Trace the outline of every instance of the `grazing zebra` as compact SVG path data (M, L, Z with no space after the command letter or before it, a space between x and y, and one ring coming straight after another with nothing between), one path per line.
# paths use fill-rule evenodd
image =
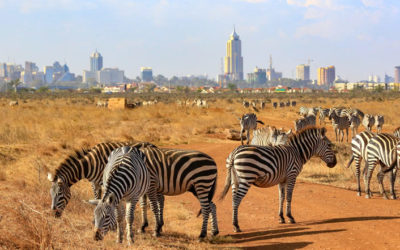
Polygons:
M95 198L98 199L101 197L101 188L103 172L109 155L114 149L128 145L135 148L156 147L152 144L146 142L132 143L113 143L101 143L97 145L90 150L83 150L71 155L64 160L56 170L54 175L48 172L48 178L52 183L50 190L52 201L51 208L54 212L54 217L60 217L71 197L71 193L70 189L72 185L83 179L86 179L91 182Z
M371 131L372 131L372 128L375 123L375 119L373 115L367 114L366 113L362 121L362 125L364 126L366 130Z
M382 115L376 115L375 118L375 125L377 129L377 133L381 133L384 122L384 116Z
M377 135L370 139L366 147L366 169L367 167L365 178L364 176L366 198L370 198L371 194L370 189L370 180L375 167L378 162L381 164L381 169L377 175L380 186L380 191L383 197L386 199L388 198L384 189L383 180L385 173L391 170L390 175L391 188L390 192L391 192L392 199L396 199L394 188L394 184L396 176L397 168L398 167L394 168L397 164L396 146L399 140L392 135L384 133Z
M342 130L346 130L346 142L348 142L348 135L350 124L349 120L347 116L343 117L338 116L335 112L331 110L329 116L329 120L333 121L332 122L332 125L334 129L336 137L336 141L339 142L337 141L343 142L344 136L344 131ZM342 139L340 139L340 134L342 134Z
M325 118L329 116L329 109L325 108L318 107L320 108L318 108L319 114L319 122L321 126L322 122L325 124Z
M134 219L134 212L136 204L140 198L147 192L150 184L150 180L149 171L145 163L146 158L144 154L136 148L132 148L127 146L113 150L108 158L108 162L104 170L103 179L104 189L104 193L101 199L89 200L90 203L96 205L94 212L95 232L94 240L102 240L109 230L118 228L117 241L122 244L124 231L123 220L123 207L122 200L126 200L126 213L127 239L129 244L134 242L134 235L132 226Z
M268 127L270 126L258 129L257 129L253 131L253 138L250 145L269 146L283 145L287 143L289 137L292 133L292 131L290 130L286 132L282 130L279 130L274 127Z
M243 101L243 105L245 108L249 108L250 107L250 103L247 101Z
M244 114L241 118L237 118L239 119L241 128L240 131L241 144L243 145L243 137L242 137L244 132L247 131L247 144L249 144L250 138L250 130L255 130L257 127L257 123L260 123L264 125L263 121L257 120L257 116L253 113L247 113L249 114Z
M284 102L280 102L279 105L279 107L282 107L280 108L285 107L285 103Z
M200 202L203 221L201 232L199 238L201 239L205 237L207 233L207 227L209 215L211 212L212 234L216 235L219 233L216 214L216 206L212 201L216 187L217 173L217 167L215 162L211 157L204 153L198 151L194 151L175 149L162 149L154 147L148 147L140 150L146 155L148 168L150 173L150 185L148 195L149 197L157 195L158 204L153 211L158 218L159 224L157 222L155 234L159 236L163 223L163 195L178 195L189 191L193 193ZM145 210L146 206L142 205L143 210L142 233L148 224L146 212ZM145 203L146 199L141 200Z
M290 101L287 101L286 103L286 107L290 107Z
M355 161L356 166L357 190L357 196L361 196L360 175L360 168L362 159L366 160L366 147L370 139L376 135L371 132L367 131L364 131L359 134L358 134L354 137L353 138L351 143L352 149L352 156L348 163L346 167L349 168L354 159ZM366 172L366 168L364 168L363 175L364 176Z
M353 114L349 114L348 117L350 123L350 127L352 132L352 138L353 138L357 135L358 131L358 128L361 123L361 121L359 117L359 116L354 113Z
M265 109L266 102L265 101L261 101L260 104L260 109Z
M316 124L316 119L315 115L308 115L305 117L297 119L294 121L295 125L295 131L297 132L303 129L311 126L315 126Z
M297 103L295 102L297 101L292 101L291 104L292 107L295 107Z
M400 127L399 127L395 129L393 133L395 137L399 138L400 140Z
M224 189L221 195L220 200L225 197L231 185L232 186L233 224L235 232L241 232L238 222L238 209L241 201L244 197L253 183L256 187L266 188L279 184L279 196L280 202L279 211L280 223L286 223L283 214L283 204L285 197L285 188L287 198L286 215L289 219L291 223L296 223L291 213L291 205L292 195L296 179L302 169L304 164L313 156L318 156L331 168L336 165L336 157L334 152L331 148L331 143L326 136L326 128L308 128L292 136L289 140L288 145L283 145L271 147L248 145L240 146L231 152L226 162L227 171L227 175Z
M9 106L18 106L18 101L17 100L15 101L11 101L9 102Z
M276 109L278 107L278 103L277 102L273 102L273 107Z
M316 116L318 112L318 108L312 108L304 107L300 107L300 112L299 110L300 115L305 116L309 115L313 115Z

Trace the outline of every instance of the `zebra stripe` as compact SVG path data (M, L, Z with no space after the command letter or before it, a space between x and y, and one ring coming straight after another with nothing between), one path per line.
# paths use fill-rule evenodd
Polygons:
M294 122L295 126L295 131L297 132L301 130L311 126L315 126L316 124L316 119L315 115L307 115L306 117L297 119Z
M323 108L319 107L319 121L321 126L322 122L325 124L325 118L329 116L329 109L325 108Z
M241 232L238 222L238 206L252 184L258 187L267 188L275 185L279 185L279 194L280 200L279 215L281 224L285 222L283 215L283 204L285 197L285 190L286 188L287 201L286 214L291 223L296 223L291 213L291 206L292 194L296 179L302 169L304 164L313 156L318 156L331 168L336 165L336 157L331 147L331 141L326 137L326 128L308 128L292 136L289 140L288 145L283 145L272 147L244 145L238 147L228 156L226 163L227 171L227 176L224 189L221 195L221 200L225 197L231 185L232 186L233 214L233 224L235 232Z
M375 121L375 125L377 129L377 133L381 133L384 123L384 116L382 115L377 115L374 117Z
M399 127L395 129L393 133L395 137L399 138L400 140L400 127Z
M339 141L343 142L344 136L344 131L342 130L346 130L346 142L348 142L348 132L350 125L350 124L349 120L347 116L343 117L338 116L336 113L331 110L329 115L329 119L332 120L332 125L334 129L336 137L336 141L338 142ZM342 134L342 138L340 141L340 134Z
M367 114L366 114L363 119L362 121L362 125L364 126L366 130L371 131L372 131L372 128L375 123L375 119L373 115Z
M274 127L271 128L270 126L258 129L257 129L253 131L253 138L250 145L269 146L283 145L287 143L289 137L292 133L292 131L290 130L286 132L282 130L279 130Z
M156 225L155 235L159 235L163 224L163 195L178 195L189 191L193 193L199 201L203 218L203 222L201 232L199 238L204 238L207 233L208 218L211 212L212 232L213 236L219 233L217 221L216 207L212 200L216 188L217 172L217 167L215 162L211 157L204 153L198 151L194 151L177 149L168 149L147 147L141 150L146 155L148 168L150 173L150 186L148 194L149 198L152 196L157 196L158 204L153 211L158 217L160 224ZM148 224L145 210L142 215L144 225ZM146 226L142 226L143 231Z
M397 164L396 153L396 147L398 139L392 135L383 133L377 135L370 139L366 147L367 172L365 178L365 186L366 198L370 198L371 194L370 189L370 180L375 167L378 161L381 165L381 169L377 175L380 186L380 191L383 197L386 199L388 198L384 189L383 180L386 171L394 169L390 173L391 187L390 191L393 199L396 199L394 188L394 183L395 181L397 168L392 169ZM384 168L385 165L388 168Z
M68 203L71 196L70 187L82 179L86 179L91 182L95 198L98 199L101 197L101 188L103 173L108 157L113 150L120 147L128 145L136 148L151 147L157 147L154 145L146 142L132 143L100 143L88 151L83 150L78 154L72 154L63 162L60 165L56 170L54 176L49 173L48 178L52 183L50 190L52 201L51 207L54 212L55 217L60 217L65 208Z
M314 107L310 108L306 107L301 106L303 107L300 107L300 112L299 110L300 115L305 116L310 115L312 115L316 116L318 112L318 108Z
M109 230L118 227L117 239L120 244L123 241L124 227L122 222L124 217L123 212L121 200L126 200L126 213L127 239L129 244L134 242L134 237L132 225L134 220L134 209L140 197L144 195L149 187L149 172L145 163L146 156L137 149L125 146L118 148L111 152L103 174L104 194L100 200L93 200L89 202L97 205L94 211L95 231L95 240L102 240Z
M367 131L364 131L354 137L353 138L351 143L352 149L352 156L347 165L347 168L349 168L354 159L355 160L356 168L357 190L357 196L361 196L360 175L360 171L361 161L366 158L366 147L370 139L376 135L371 132ZM366 172L366 168L365 167L363 171L363 175L364 177Z
M250 138L250 130L255 130L257 127L257 123L260 123L264 125L263 121L257 120L257 116L253 113L247 113L249 114L245 114L240 118L238 118L240 122L240 128L241 126L240 133L241 143L243 146L243 137L242 137L244 132L247 131L247 144L249 144Z
M350 121L350 126L352 133L352 138L353 138L357 135L358 131L358 127L360 126L361 122L360 118L354 113L350 115L348 115L349 123Z

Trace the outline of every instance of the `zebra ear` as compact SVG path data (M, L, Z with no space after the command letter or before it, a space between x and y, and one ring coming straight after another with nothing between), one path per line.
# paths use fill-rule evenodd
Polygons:
M48 180L51 182L55 181L54 180L54 175L52 173L48 172Z
M114 193L111 193L106 200L107 203L109 204L113 204L115 202L116 198Z

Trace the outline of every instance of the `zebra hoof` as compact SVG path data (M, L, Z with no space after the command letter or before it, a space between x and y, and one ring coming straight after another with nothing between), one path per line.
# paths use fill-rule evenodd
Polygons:
M396 200L397 198L397 197L392 195L391 198L391 199Z
M155 231L153 234L154 237L160 237L161 235L159 231Z
M371 198L370 195L366 194L368 195L365 195L366 200L367 199L370 199Z
M237 232L242 232L239 226L234 226L234 232L239 233Z
M219 234L219 230L215 231L213 231L212 234L212 236L215 236Z
M361 192L359 192L358 191L357 196L361 196Z

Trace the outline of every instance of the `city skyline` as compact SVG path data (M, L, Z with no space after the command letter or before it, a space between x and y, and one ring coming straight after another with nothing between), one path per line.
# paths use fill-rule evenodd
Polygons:
M160 74L170 77L174 75L208 75L211 79L220 73L220 58L224 56L226 39L231 32L233 23L241 37L245 73L252 72L255 66L267 68L269 54L273 55L275 68L283 73L284 77L295 78L296 65L307 63L308 58L313 60L310 66L311 78L316 80L316 69L325 65L335 65L338 74L341 78L353 81L367 79L370 74L382 76L386 73L393 76L393 67L400 64L396 55L400 54L400 34L396 33L399 16L400 3L396 1L363 0L355 1L331 0L298 0L276 1L251 0L245 1L236 0L215 2L211 1L188 1L183 3L174 1L147 1L143 3L123 0L111 1L43 0L33 1L16 1L0 0L0 19L5 23L10 22L14 25L5 25L0 43L0 61L22 64L26 61L31 61L42 67L61 58L61 62L69 65L70 71L80 75L83 69L89 68L87 57L97 48L107 60L104 67L117 67L123 69L129 79L140 75L140 66L145 65L151 66L154 70L155 75Z

